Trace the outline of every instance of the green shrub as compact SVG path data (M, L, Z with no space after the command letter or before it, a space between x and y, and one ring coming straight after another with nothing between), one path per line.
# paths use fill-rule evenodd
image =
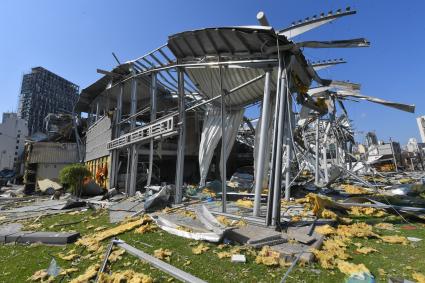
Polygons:
M81 194L83 184L83 180L88 177L91 177L91 172L87 169L85 165L77 163L78 164L72 164L65 167L60 171L59 176L60 181L63 185L67 185L71 190L71 193L76 196L80 196Z

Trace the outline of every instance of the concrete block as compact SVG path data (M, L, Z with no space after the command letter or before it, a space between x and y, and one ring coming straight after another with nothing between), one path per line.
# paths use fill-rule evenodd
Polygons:
M246 262L246 258L245 255L239 254L234 254L233 256L232 254L231 261L231 262L240 263L244 263Z

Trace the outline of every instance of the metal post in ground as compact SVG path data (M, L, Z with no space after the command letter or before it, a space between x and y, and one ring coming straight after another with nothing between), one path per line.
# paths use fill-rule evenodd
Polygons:
M227 198L227 178L226 170L227 172L226 165L226 147L225 124L225 98L225 93L223 89L223 84L222 69L223 68L219 67L220 87L220 91L221 99L220 103L221 109L221 135L222 137L221 142L221 156L220 160L221 170L221 176L222 198L222 212L226 212Z
M150 121L152 122L156 119L157 105L157 78L156 73L152 73L151 77L150 98L151 109L150 110ZM153 164L154 146L154 140L152 137L150 141L149 160L149 165L147 182L147 186L150 186L152 177Z
M268 129L267 125L270 118L270 83L271 71L267 69L265 78L264 93L262 107L261 131L260 136L259 147L257 153L257 166L255 169L255 188L254 207L253 216L260 216L261 200L261 195L264 173L264 165L266 161L267 154L266 153L266 144L268 141Z
M184 94L185 96L184 89L184 70L180 68L177 69L178 75L178 100L179 122L179 130L178 128L179 133L177 153L176 175L175 180L175 203L178 204L182 202L182 192L183 180L184 166L185 144L185 109Z
M130 172L128 196L134 196L136 191L137 172L138 162L138 149L136 144L132 144L130 147L130 159L131 161ZM137 79L133 78L131 82L131 99L130 116L132 117L130 120L130 131L134 130L136 126L136 117L135 115L137 111Z
M319 139L320 121L320 116L318 116L316 120L316 127L315 146L315 183L317 186L320 182L319 167L319 161L320 163L319 156Z
M274 163L275 165L276 155L277 138L278 118L279 102L281 98L281 90L280 83L281 85L282 67L282 60L279 65L277 79L275 102L274 118L273 125L273 137L271 157L271 164L269 181L268 186L269 188L268 193L267 204L266 225L271 225L273 205L273 194L274 196L273 185L275 172Z
M273 183L273 190L274 194L273 198L272 221L272 226L277 226L280 222L280 208L282 176L282 171L283 139L285 128L286 121L288 121L287 116L287 90L286 76L282 76L280 85L281 89L281 98L279 102L278 123L277 139L276 140L276 155L275 164L272 165L275 171Z

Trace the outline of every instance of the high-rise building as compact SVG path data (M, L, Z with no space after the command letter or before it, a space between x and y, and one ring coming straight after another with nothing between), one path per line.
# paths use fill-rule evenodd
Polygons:
M14 169L19 162L23 152L25 139L28 133L27 123L24 119L19 119L16 113L3 113L2 123L0 125L0 170L6 168L10 169Z
M29 133L30 135L36 132L44 132L44 118L50 113L71 113L78 98L79 87L75 84L41 67L34 67L31 72L23 76L18 108L18 113L19 117L27 121Z
M417 122L421 138L423 144L424 142L425 144L425 116L421 116L417 118Z

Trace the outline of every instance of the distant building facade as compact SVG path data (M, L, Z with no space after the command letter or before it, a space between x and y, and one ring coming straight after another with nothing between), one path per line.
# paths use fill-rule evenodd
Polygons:
M44 118L50 113L71 113L75 104L78 100L79 87L75 84L41 67L34 67L30 73L23 76L18 108L18 116L28 122L28 130L30 135L36 132L44 132Z
M424 142L425 144L425 116L421 116L417 118L417 122L421 138L423 144Z
M3 113L2 122L0 125L0 170L7 168L8 169L21 169L17 168L20 163L23 151L24 151L24 145L25 139L28 134L27 122L25 120L18 118L17 113Z

